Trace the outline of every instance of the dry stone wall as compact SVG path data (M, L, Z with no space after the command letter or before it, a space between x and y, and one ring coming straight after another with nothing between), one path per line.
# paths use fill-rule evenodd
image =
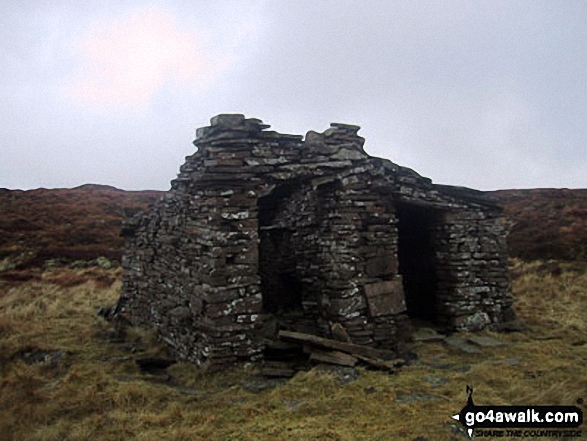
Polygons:
M503 320L513 302L508 289L507 258L501 210L474 190L436 185L411 170L365 153L358 126L334 124L323 133L309 132L306 137L276 133L259 120L237 115L222 115L212 118L210 126L196 130L196 152L187 158L165 198L127 222L123 230L127 245L123 263L123 291L117 311L135 325L155 326L177 356L201 364L217 365L262 357L263 344L258 335L270 320L276 320L278 328L305 331L329 337L333 323L341 324L355 343L391 348L407 328L407 317L422 315L457 329L475 329ZM417 264L420 249L428 256L423 264Z

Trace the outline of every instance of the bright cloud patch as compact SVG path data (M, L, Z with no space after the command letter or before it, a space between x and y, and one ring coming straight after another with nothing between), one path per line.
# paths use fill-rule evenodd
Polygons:
M117 21L96 25L79 44L82 59L82 63L70 90L74 98L81 102L99 106L141 106L147 104L155 92L163 86L170 83L187 87L197 91L205 88L228 63L228 58L215 58L207 55L202 49L202 38L195 33L179 30L173 16L168 12L160 10L151 9L138 12Z

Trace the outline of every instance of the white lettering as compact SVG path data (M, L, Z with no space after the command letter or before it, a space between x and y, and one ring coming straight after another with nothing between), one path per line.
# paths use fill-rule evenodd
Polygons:
M531 411L531 422L535 423L539 423L543 421L542 420L540 417L540 413L533 409Z

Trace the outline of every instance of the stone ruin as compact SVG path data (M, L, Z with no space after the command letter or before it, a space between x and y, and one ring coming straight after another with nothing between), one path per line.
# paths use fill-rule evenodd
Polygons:
M263 358L264 340L258 336L284 329L331 337L334 325L345 332L353 343L379 348L392 348L410 329L411 318L427 320L451 330L478 330L489 324L505 322L512 315L502 210L477 190L435 184L410 169L365 153L358 126L333 123L324 133L308 132L306 137L272 132L264 122L235 113L212 117L210 126L196 130L196 152L187 159L166 195L146 211L136 215L122 227L127 249L123 259L123 289L116 313L134 325L154 326L176 356L199 364L216 365Z

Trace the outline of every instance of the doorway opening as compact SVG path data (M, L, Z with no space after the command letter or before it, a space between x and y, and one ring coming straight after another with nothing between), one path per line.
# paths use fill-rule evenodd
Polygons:
M283 229L260 230L259 257L259 270L263 300L263 308L265 312L280 315L302 310L302 284L296 274L296 268L295 253L291 241L291 232Z
M408 316L433 322L436 318L436 299L437 277L434 243L434 227L439 223L440 211L430 207L405 203L401 203L397 205L398 229L398 250L399 272L402 276Z
M302 284L296 272L296 249L294 241L295 221L288 212L288 204L296 187L295 181L277 188L268 195L258 199L259 241L259 271L264 311L277 315L302 310Z

